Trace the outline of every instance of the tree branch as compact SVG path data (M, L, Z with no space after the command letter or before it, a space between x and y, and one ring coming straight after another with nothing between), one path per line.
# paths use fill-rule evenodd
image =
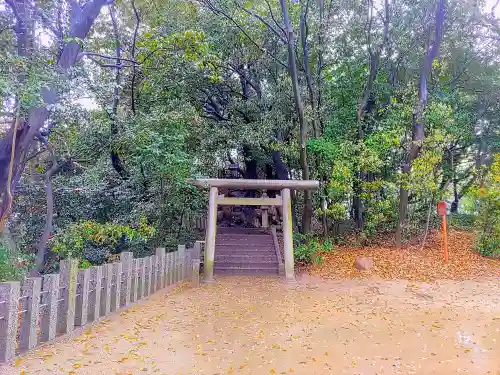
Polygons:
M115 64L109 64L103 63L100 61L90 56L87 56L87 58L101 67L108 68L112 68L119 69L131 67L134 68L141 65L137 65L133 64L129 65L119 64L121 65Z
M23 21L22 18L19 13L16 6L12 0L5 0L5 2L11 9L17 21L21 20L22 21Z
M33 3L32 8L32 10L42 19L43 23L44 26L48 29L61 41L63 36L62 36L57 28L53 25L48 16L44 14L44 12L35 5Z
M140 15L135 5L135 1L132 0L131 4L133 9L136 20L132 42L132 48L131 53L132 59L135 59L135 51L138 33L140 22ZM135 90L134 92L135 86L136 73L135 64L133 67L131 82L131 109L134 116L136 112L135 101Z
M247 14L252 16L260 21L272 31L282 42L286 43L286 38L281 34L268 22L262 17L259 15L245 8L240 5L235 1L234 2L239 9L243 10Z
M499 4L500 2L500 0L496 0L495 4L492 6L491 10L490 14L491 12L491 17L494 18L495 18L495 14L496 8Z
M38 275L43 267L45 260L45 253L48 241L53 228L54 203L53 190L51 179L53 175L61 169L64 163L59 164L58 162L53 148L47 140L38 133L37 137L40 142L45 145L46 149L50 152L52 163L51 167L43 176L45 184L46 198L46 216L44 230L42 235L37 245L37 254L34 269L30 272L31 276Z
M265 0L266 3L268 7L270 15L272 19L276 25L281 31L284 35L286 35L286 31L285 30L280 23L276 20L272 11L271 5L270 4L268 0Z
M99 53L91 52L80 52L77 57L77 61L81 59L83 57L99 57L104 59L113 60L117 60L116 56L112 56ZM126 61L131 63L135 65L139 65L140 64L136 61L132 59L124 58L120 56L119 60L122 61Z
M287 65L285 64L274 55L265 48L261 46L254 40L250 36L242 26L233 18L221 9L217 8L212 4L210 0L198 0L203 3L207 6L209 10L218 15L222 15L223 16L237 27L251 43L255 45L262 53L266 54L287 70Z

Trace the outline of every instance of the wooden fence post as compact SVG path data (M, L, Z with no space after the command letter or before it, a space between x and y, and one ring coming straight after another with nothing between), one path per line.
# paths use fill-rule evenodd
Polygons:
M145 268L146 275L146 279L145 296L149 296L151 293L151 289L152 289L151 285L152 277L152 259L149 255L148 257L145 257L146 269Z
M109 314L111 310L111 299L113 279L113 268L114 268L113 264L106 264L102 266L104 271L103 286L100 304L101 304L99 316L101 317Z
M150 262L151 266L150 271L150 276L149 280L150 282L149 287L149 291L150 295L154 293L156 290L156 285L157 265L157 260L156 255L152 255L151 257L150 255Z
M58 312L58 327L57 331L62 334L69 333L74 329L75 317L76 290L78 267L78 261L74 259L68 259L60 261L60 302Z
M101 298L102 289L103 273L103 266L94 266L90 268L90 285L88 306L88 318L90 321L94 321L98 320L100 316Z
M157 289L161 289L164 287L165 275L165 253L166 249L164 248L157 248L156 250L156 254L159 266L158 267L158 276Z
M36 346L38 341L37 332L38 326L41 284L41 278L38 277L34 278L27 278L23 283L21 290L22 299L24 303L21 304L23 307L21 315L20 330L20 338L19 349L22 351L30 350Z
M162 288L166 288L168 284L168 253L165 252L164 256L163 265L163 274L164 272L163 283Z
M18 321L18 301L20 293L20 282L6 282L0 284L1 317L0 324L0 361L6 362L13 358L15 354L17 337Z
M140 271L140 296L139 294L140 299L144 298L147 296L146 289L146 262L146 258L141 258L139 259Z
M173 259L173 252L169 252L168 254L167 252L167 275L168 277L167 282L168 286L172 285L173 283Z
M60 278L59 274L49 274L43 276L43 286L42 284L44 298L42 298L43 305L40 306L40 341L45 342L53 339L56 335L57 326L58 318L57 320L59 293Z
M132 273L133 253L131 252L122 252L120 255L120 260L122 264L122 271L123 277L121 287L121 292L120 305L121 307L126 306L130 304L130 297L132 277Z
M139 281L140 264L139 259L133 259L132 268L132 277L131 288L130 301L133 302L137 301L138 297Z
M179 249L173 253L173 283L176 284L179 280Z
M184 245L178 245L178 258L179 262L178 273L178 281L180 281L184 280L185 276L185 260L186 246Z
M196 259L201 259L202 251L202 241L196 241L194 244L194 253L193 258Z
M184 271L185 279L187 280L191 280L192 262L194 250L193 248L189 248L191 249L187 249L185 255L185 264Z
M200 283L200 260L197 258L193 259L192 260L192 267L191 282L193 287L199 287Z
M112 286L113 286L111 294L111 311L118 311L120 308L121 295L122 275L122 262L117 262L113 263L114 279Z
M88 304L90 285L90 269L86 269L78 271L77 284L76 302L75 309L75 326L83 326L87 323L88 313Z

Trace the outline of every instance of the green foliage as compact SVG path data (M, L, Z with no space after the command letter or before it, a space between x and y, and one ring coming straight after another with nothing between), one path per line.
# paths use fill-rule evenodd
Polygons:
M477 215L461 213L455 214L451 213L447 218L449 227L457 230L464 231L474 231L475 225L477 219Z
M486 178L482 187L478 187L475 192L476 196L479 201L479 210L476 225L477 231L476 248L482 255L500 259L500 155L496 154L492 167Z
M30 260L19 257L14 257L9 251L8 247L2 243L0 239L0 282L11 281L20 281L27 274L29 261Z
M57 89L58 99L46 108L51 112L43 140L53 146L60 168L52 180L55 201L51 244L63 257L73 252L82 259L82 266L100 263L116 251L129 250L144 256L155 246L175 247L202 235L185 223L205 213L207 197L187 182L194 177L218 177L234 160L245 172L253 162L259 178L276 178L280 161L292 179L301 179L299 123L288 67L288 55L279 2L251 0L238 3L224 0L202 1L155 0L135 3L140 14L140 26L134 36L136 22L130 2L116 2L120 51L123 59L120 69L114 68L115 58L81 57L67 74L61 75L56 63L61 47L56 37L33 44L28 56L18 56L16 35L11 26L17 23L8 3L0 21L0 93L3 105L0 132L3 138L8 132L16 96L22 100L22 114L37 115L44 86ZM298 76L307 131L307 147L310 178L320 180L320 189L312 196L316 221L325 213L328 228L352 227L355 197L362 202L364 225L357 238L362 242L393 229L397 223L400 187L408 188L410 198L406 238L424 229L429 203L458 194L461 198L460 212L475 213L474 196L479 203L478 246L490 254L495 246L496 227L489 227L496 210L490 181L484 193L469 189L487 173L492 156L500 147L498 134L500 85L499 50L496 44L483 48L484 40L498 40L489 12L476 3L447 3L445 36L429 76L427 104L423 113L425 139L408 175L401 173L412 145L412 126L419 93L419 75L427 49L422 47L433 27L433 6L428 2L390 2L389 38L385 41L383 17L370 19L364 3L333 1L320 12L320 1L307 5L307 27L300 29L300 18L305 4L287 2L296 40ZM33 151L18 185L9 227L22 254L33 254L45 224L46 198L42 174L49 170L53 160L42 142ZM65 38L65 42L76 41L83 49L114 57L118 43L109 17L99 16L85 40ZM45 28L47 20L56 19L72 6L66 1L35 3L27 25ZM317 238L302 238L296 247L298 261L310 262L321 249ZM374 77L369 73L375 61L366 48L370 40L372 54L382 50ZM450 225L468 228L469 218L458 216L450 218ZM156 231L145 234L129 223L147 222ZM117 155L126 173L118 174L109 155ZM299 192L294 207L300 221L302 205ZM71 17L63 17L61 29L70 30ZM309 53L308 57L300 40L305 30ZM362 114L358 108L365 98L369 100ZM306 78L304 57L312 75ZM384 13L380 2L374 14ZM312 96L306 79L312 80ZM367 94L370 77L374 83ZM44 7L42 20L38 7Z
M294 257L295 261L300 263L307 264L313 262L320 264L323 260L323 259L321 254L327 252L336 250L331 240L327 239L323 240L314 235L307 235L295 234L294 239Z
M130 243L139 240L144 242L151 238L155 233L155 229L147 224L145 220L141 220L135 228L128 226L112 223L106 223L102 224L91 221L85 221L70 225L56 234L51 240L52 250L64 257L71 257L83 260L82 266L87 261L93 264L103 264L111 254L117 253L121 250L130 250Z

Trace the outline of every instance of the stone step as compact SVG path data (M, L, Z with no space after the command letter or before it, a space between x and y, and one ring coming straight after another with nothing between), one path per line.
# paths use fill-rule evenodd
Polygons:
M254 243L263 244L272 244L274 243L272 239L273 238L250 238L246 239L232 238L221 238L217 237L216 240L216 244L250 244Z
M273 240L271 235L222 235L218 235L217 234L216 239L221 240L233 240L246 241L250 240L255 241L271 241Z
M267 268L271 266L275 267L279 264L275 258L273 261L269 261L256 259L241 261L235 259L233 260L215 260L215 267L217 267L217 265L222 266L226 265L242 267L250 266L254 266L260 268Z
M269 255L271 256L276 254L275 250L273 249L266 248L250 249L245 249L233 247L229 247L221 248L216 246L215 251L215 256L222 255L260 255L258 256L265 255Z
M238 238L262 238L271 237L271 233L266 233L260 232L262 233L217 233L217 237L225 238L229 237Z
M278 263L278 259L275 252L273 239L270 233L267 229L257 228L218 228L216 239L214 270L216 274L265 275L277 275L279 271Z
M215 261L214 266L215 269L227 267L233 267L245 269L249 268L254 269L254 268L265 269L273 269L278 267L278 263L277 262L273 263L247 263L243 262L237 263L229 263L231 264L224 263L220 263L216 262Z
M269 229L263 228L251 228L231 227L217 227L216 232L217 230L217 234L222 233L227 234L225 233L234 234L269 234Z
M278 275L279 273L278 267L268 268L267 269L255 267L247 267L243 268L241 267L225 266L215 267L215 274L223 274L246 275Z
M229 242L217 242L217 240L215 244L216 248L232 248L253 249L260 249L265 248L274 249L274 244L272 243L266 243L254 242L250 243L240 242L235 241Z
M216 275L231 275L252 276L278 276L280 271L276 270L266 270L238 269L222 269L216 271Z
M273 263L277 262L276 254L262 255L255 254L247 255L249 254L241 255L232 254L230 255L224 255L226 254L221 255L216 253L215 258L215 263L219 262L221 263L228 262L228 263L235 262L245 262L249 263L258 262L269 262Z

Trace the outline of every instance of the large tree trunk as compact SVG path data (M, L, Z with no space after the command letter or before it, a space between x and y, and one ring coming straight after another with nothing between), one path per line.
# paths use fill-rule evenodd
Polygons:
M274 149L271 153L273 163L277 178L281 180L288 180L289 178L289 173L287 165L284 162L282 158L281 152Z
M115 83L113 91L113 95L112 110L110 114L111 126L111 145L110 156L113 167L122 179L127 179L129 176L117 151L114 146L113 141L115 141L119 134L118 113L118 109L120 97L121 75L122 64L121 61L121 46L116 15L116 11L112 5L109 8L110 17L112 21L113 30L115 41L116 64L115 79Z
M324 39L323 34L325 29L324 24L324 0L318 0L319 15L320 27L319 25L318 40L317 65L317 72L316 70L317 78L317 96L316 111L318 118L318 122L319 134L322 135L323 133L324 126L321 106L322 102L322 93L321 89L322 73L324 62L323 54L324 48Z
M6 135L0 141L0 230L2 229L9 212L13 196L13 192L19 180L25 165L25 160L37 134L49 117L47 106L57 103L59 98L55 87L42 88L42 97L45 105L41 107L28 109L28 117L21 120L16 131L14 121ZM65 43L58 60L58 65L64 75L75 63L81 48L78 40L84 40L103 6L109 1L107 0L90 0L80 7L76 2L72 11L71 22L67 38L71 42ZM24 35L28 35L31 31L24 31L28 34L18 34L19 42L23 40ZM7 183L9 174L11 175L10 184ZM11 152L14 148L13 156L11 164ZM15 14L19 13L15 5ZM12 2L6 3L12 7ZM14 142L14 132L17 136ZM17 17L18 25L21 20ZM21 22L27 23L22 18Z
M313 85L313 80L309 60L310 59L309 52L309 47L307 39L308 37L308 21L307 23L309 1L304 7L303 4L301 8L300 19L300 33L303 56L303 64L309 96L309 99L312 113L312 117L311 121L314 137L318 138L320 133L319 132L317 121L316 104L315 93Z
M371 111L373 106L371 105L373 88L378 71L378 67L381 53L384 46L388 39L390 10L389 7L389 1L385 0L384 4L385 8L383 37L381 44L373 48L371 39L373 16L373 4L371 1L368 15L369 19L367 32L369 65L370 66L368 78L364 89L362 97L357 110L357 129L358 155L358 160L360 159L359 150L364 139L365 132L364 125L367 114ZM367 177L367 173L358 167L357 173L357 177L354 181L353 188L354 193L353 202L353 210L357 230L364 230L364 211L363 200L361 199L362 189L362 181L366 181Z
M292 83L292 87L294 95L294 99L300 126L300 163L302 171L302 178L307 181L310 177L309 168L307 160L307 152L306 148L308 135L308 127L304 115L304 111L303 104L300 92L300 88L298 78L298 71L296 63L295 44L295 38L292 25L290 20L286 3L286 0L280 0L285 28L287 32L288 66L288 70ZM312 216L312 194L310 190L304 190L304 206L302 218L302 233L310 233Z
M413 161L417 158L421 150L424 140L424 113L427 102L428 93L427 86L427 80L432 68L432 63L438 54L443 34L443 29L445 14L445 0L440 0L436 10L434 40L424 59L420 73L419 86L419 100L416 104L413 112L412 141L410 151L405 160L402 166L402 183L400 189L399 216L396 231L396 244L399 249L401 246L403 229L406 223L408 211L408 196L409 198L408 184Z

